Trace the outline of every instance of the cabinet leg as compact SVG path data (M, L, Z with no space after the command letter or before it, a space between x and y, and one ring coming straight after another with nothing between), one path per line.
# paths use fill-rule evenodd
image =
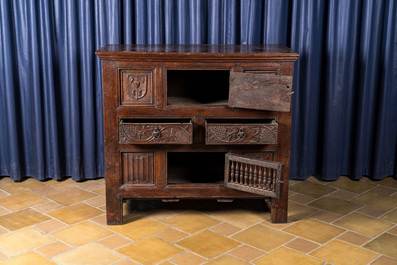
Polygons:
M288 219L288 201L285 202L283 199L278 199L272 198L271 201L271 222L274 223L287 223Z
M107 202L107 208L106 212L107 224L110 225L122 225L123 223L123 205L122 200L116 199L111 202Z

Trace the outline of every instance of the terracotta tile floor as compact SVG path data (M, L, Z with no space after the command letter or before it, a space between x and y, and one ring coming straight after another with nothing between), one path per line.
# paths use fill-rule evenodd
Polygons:
M180 265L211 264L275 264L279 265L312 264L357 265L361 264L388 265L397 264L397 180L390 178L380 181L363 180L356 182L344 177L334 182L322 182L312 177L305 181L290 181L289 224L271 224L263 200L237 200L231 203L218 203L214 201L182 201L178 203L164 203L158 200L130 201L124 204L124 226L106 226L105 219L104 179L92 180L80 183L68 179L58 182L53 180L42 182L30 178L18 184L3 176L0 180L0 264L35 264L86 265L176 264Z

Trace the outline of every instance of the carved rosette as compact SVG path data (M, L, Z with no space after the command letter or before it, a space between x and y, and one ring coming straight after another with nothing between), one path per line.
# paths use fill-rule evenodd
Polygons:
M121 124L119 132L119 142L122 144L192 144L192 124Z
M251 125L233 125L207 124L206 133L206 143L209 144L273 144L277 143L278 128L277 124Z

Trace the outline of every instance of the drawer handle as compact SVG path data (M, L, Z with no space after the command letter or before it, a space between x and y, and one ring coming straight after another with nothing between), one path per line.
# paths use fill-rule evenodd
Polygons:
M160 132L159 128L156 127L156 129L155 127L152 133L152 136L155 138L160 138L161 136L161 130Z
M237 132L237 137L240 139L244 139L246 136L246 134L242 128L240 128L238 134Z

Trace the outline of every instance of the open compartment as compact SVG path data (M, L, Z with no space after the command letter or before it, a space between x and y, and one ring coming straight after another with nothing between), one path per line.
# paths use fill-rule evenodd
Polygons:
M229 82L230 70L167 70L167 105L227 105L229 93Z
M212 184L224 184L225 156L226 152L167 152L167 180L168 184L195 184L199 183Z

